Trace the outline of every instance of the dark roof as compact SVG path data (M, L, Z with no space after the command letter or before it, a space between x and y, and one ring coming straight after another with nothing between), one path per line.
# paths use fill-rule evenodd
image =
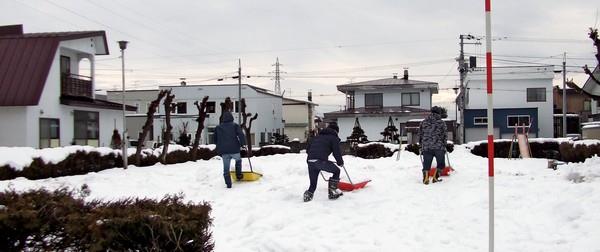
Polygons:
M104 40L104 52L108 54L105 31L67 32L45 33L30 33L22 34L13 26L4 27L0 26L0 106L18 106L37 105L44 87L46 80L59 44L62 41L90 37L102 36Z
M317 106L317 104L311 101L307 101L298 99L295 99L287 97L283 97L283 105L293 105L308 104L312 105Z
M393 107L373 108L365 108L363 107L354 109L346 110L324 113L324 117L327 118L336 117L334 118L345 117L354 117L358 116L365 117L395 116L420 115L424 115L429 114L430 110L423 109L403 106L397 106Z
M433 92L437 94L438 88L438 83L432 82L422 81L400 78L391 78L372 80L368 81L351 83L337 86L338 90L343 92L349 90L354 90L368 88L395 88L399 89L412 88L429 88L434 89Z
M64 96L64 95L60 97L60 103L64 105L84 107L97 108L101 109L122 110L122 103L116 103L104 100L87 98L86 97ZM126 111L137 111L137 108L134 106L126 105Z

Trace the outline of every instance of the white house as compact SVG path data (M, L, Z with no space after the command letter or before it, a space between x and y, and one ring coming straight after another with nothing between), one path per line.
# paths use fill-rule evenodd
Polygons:
M314 127L314 109L317 105L311 101L312 99L311 94L309 91L308 101L283 97L283 115L285 123L285 134L288 136L289 140L298 139L302 142L305 142L308 138L310 132Z
M0 108L0 146L25 146L40 148L73 145L109 146L114 128L122 133L122 104L95 99L94 91L95 86L94 70L95 66L95 55L109 55L105 31L33 33L23 33L23 25L12 25L10 26L0 26ZM135 108L127 107L130 111Z
M388 124L389 118L391 117L396 127L406 133L404 129L407 121L411 119L418 119L423 118L428 115L432 105L432 94L438 93L438 84L434 82L421 81L409 79L408 70L405 70L402 79L395 76L391 78L352 83L337 86L338 90L346 95L346 109L323 114L326 122L336 121L340 129L339 135L343 142L351 133L357 117L361 126L369 140L373 141L383 139L381 133Z
M553 93L552 81L554 77L553 66L513 66L509 67L494 67L493 71L494 133L494 138L511 138L515 130L515 125L531 124L529 131L531 137L553 137ZM468 72L465 80L466 86L464 120L465 142L487 139L487 99L486 72L485 68L476 68Z
M235 123L238 123L238 84L216 84L214 85L192 85L170 86L159 86L160 91L171 89L176 107L171 114L171 120L173 140L177 140L180 134L184 129L184 125L187 124L186 132L194 139L197 126L198 111L193 102L200 102L204 96L209 96L208 107L208 117L205 121L200 144L214 144L213 136L214 128L218 125L221 112L220 104L229 96L235 104L233 114ZM251 138L255 147L263 143L268 143L274 133L284 133L284 127L282 113L282 97L261 88L247 84L241 84L241 97L246 99L246 113L259 113L257 118L251 125ZM127 115L127 127L131 136L135 139L141 130L146 118L148 104L157 97L159 90L128 90L125 95L126 104L139 107L137 113ZM153 131L147 140L161 141L161 132L165 125L164 108L162 101L153 123ZM119 91L107 91L108 100L120 101L123 94Z

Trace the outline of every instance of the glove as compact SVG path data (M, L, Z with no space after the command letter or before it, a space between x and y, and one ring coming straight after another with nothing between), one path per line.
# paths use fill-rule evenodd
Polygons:
M340 166L344 166L344 163L342 162L337 162L337 165Z
M242 146L241 149L243 151L247 151L247 147L246 146Z

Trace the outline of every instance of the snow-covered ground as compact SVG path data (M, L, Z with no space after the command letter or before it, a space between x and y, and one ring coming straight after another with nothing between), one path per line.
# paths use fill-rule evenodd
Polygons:
M123 197L143 197L160 198L167 194L184 193L186 199L194 202L207 201L212 205L214 222L213 233L216 251L486 251L488 246L488 190L487 159L472 155L464 146L457 146L450 155L451 163L457 172L439 184L421 185L419 157L410 152L402 152L400 161L396 161L396 156L372 160L344 156L346 166L353 180L372 179L366 188L346 194L336 201L327 200L326 183L321 179L314 200L308 203L302 202L302 194L309 184L304 154L288 154L252 158L253 168L264 173L264 177L256 182L235 183L232 189L226 189L221 174L221 160L217 157L210 160L171 165L123 169L111 169L91 174L33 181L21 178L0 182L0 190L11 188L22 190L44 187L50 189L65 186L78 188L85 183L91 188L90 198L112 200ZM496 159L495 194L495 235L496 251L600 251L600 157L593 157L585 162L562 165L555 171L547 168L547 161L543 159Z

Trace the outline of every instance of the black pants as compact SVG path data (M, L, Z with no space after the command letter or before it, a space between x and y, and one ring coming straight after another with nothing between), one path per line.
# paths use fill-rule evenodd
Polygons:
M441 171L445 166L445 150L426 150L422 152L423 156L423 171L428 171L431 169L431 165L434 157L435 157L438 171Z
M333 174L330 178L331 179L339 180L340 170L334 163L330 161L318 160L307 160L308 166L308 170L309 174L310 184L308 191L314 193L316 189L318 180L319 172L324 171L329 172Z

